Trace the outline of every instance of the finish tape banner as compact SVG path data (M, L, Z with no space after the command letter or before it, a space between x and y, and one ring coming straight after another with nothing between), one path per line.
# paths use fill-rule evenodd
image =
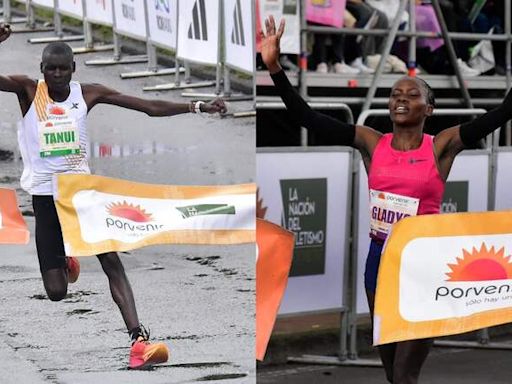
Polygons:
M116 22L116 31L124 35L139 39L146 40L146 24L144 0L113 0Z
M108 0L86 0L87 17L88 21L95 23L104 25L108 26L112 26L113 24L112 1Z
M224 0L225 39L226 46L226 64L230 66L244 71L253 74L254 70L254 59L253 42L254 38L252 20L253 14L252 1L246 0Z
M261 219L257 219L256 239L258 250L258 257L256 267L256 359L263 360L276 318L279 307L287 285L288 277L291 265L294 245L294 237L293 233L285 230L277 225Z
M83 18L83 9L82 0L59 0L58 4L59 6L59 11L67 15L81 19Z
M19 210L15 191L10 189L0 188L0 244L28 244L30 235L25 222Z
M220 5L219 0L179 0L178 14L179 22L177 56L179 58L205 64L215 65L218 63L219 49L219 27Z
M153 42L161 46L175 50L177 46L177 9L178 4L177 0L146 0L147 4L150 37Z
M379 270L376 298L374 324L374 345L393 342L457 334L495 325L512 322L512 211L495 211L494 212L427 215L406 218L395 224L386 244Z
M154 244L234 244L255 242L255 184L216 186L173 186L145 184L93 175L56 175L55 200L67 255L80 256L87 256L114 251L124 251Z

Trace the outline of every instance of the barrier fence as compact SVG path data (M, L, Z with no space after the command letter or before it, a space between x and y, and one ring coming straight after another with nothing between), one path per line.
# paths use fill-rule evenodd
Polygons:
M53 11L56 37L29 39L33 43L84 40L84 46L73 51L77 53L110 50L114 51L112 57L85 61L87 65L108 65L147 62L147 70L120 74L123 79L138 77L175 74L174 83L142 88L144 92L209 86L216 85L215 94L209 94L212 98L221 95L221 83L227 86L226 98L233 100L246 100L248 96L234 95L231 99L230 78L232 69L252 75L254 71L254 30L252 21L254 12L254 1L225 0L76 0L72 2L65 0L26 0L27 18L30 23L34 23L33 9L40 8ZM190 82L190 63L216 67L216 81L205 81L195 84ZM92 25L100 25L112 28L113 45L103 45L93 46ZM145 55L126 56L121 53L121 40L124 36L146 44L146 51ZM83 26L83 35L64 35L61 22L62 15L81 21ZM158 68L156 48L163 48L171 53L176 63L176 68ZM181 84L179 72L185 72L185 84ZM185 67L179 67L179 60L184 60ZM182 96L194 96L188 94Z
M342 313L347 312L350 215L346 214L350 209L351 193L352 150L348 148L332 147L316 147L314 148L293 148L263 149L258 151L257 159L259 198L259 209L265 219L284 226L295 233L295 243L294 256L287 287L279 312L282 315L300 314L314 312L337 312ZM340 354L346 354L346 316L341 316L345 323L340 324ZM340 164L335 168L325 166L332 163Z

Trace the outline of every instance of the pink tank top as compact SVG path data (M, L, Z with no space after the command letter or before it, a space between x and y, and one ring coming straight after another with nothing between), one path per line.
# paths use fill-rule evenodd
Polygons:
M392 148L391 143L393 134L385 134L380 139L373 153L368 178L369 191L372 197L372 191L376 191L394 194L419 200L417 204L417 215L439 213L445 185L438 171L434 154L433 141L433 136L423 134L423 139L419 148L407 151L399 151ZM372 207L371 220L375 219L392 224L408 214L396 214L385 209ZM377 236L372 225L371 237L381 241L386 235ZM373 193L374 196L384 196L385 194Z

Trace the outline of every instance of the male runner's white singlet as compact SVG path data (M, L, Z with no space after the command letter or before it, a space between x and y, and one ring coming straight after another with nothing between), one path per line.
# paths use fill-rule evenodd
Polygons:
M45 80L39 80L34 100L24 118L18 132L18 140L24 165L24 169L21 178L21 187L31 195L53 195L52 176L57 173L90 173L88 162L88 138L86 128L87 107L82 92L80 84L74 81L70 82L70 94L64 102L55 102L50 98Z

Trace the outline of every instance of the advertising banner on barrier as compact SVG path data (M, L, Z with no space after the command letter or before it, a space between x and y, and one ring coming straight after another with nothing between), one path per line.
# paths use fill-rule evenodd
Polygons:
M253 15L252 1L246 0L224 0L225 39L226 65L237 68L247 72L253 75L254 69L254 58L253 43L254 39L252 19Z
M312 22L320 24L339 28L343 27L343 16L345 12L346 4L346 0L306 0L306 21Z
M495 200L495 209L498 210L512 209L512 180L510 176L510 172L512 161L512 151L508 148L500 147L497 151L496 179Z
M146 41L146 24L144 4L144 0L113 0L114 4L114 9L116 21L116 31L123 35Z
M216 65L219 60L219 27L220 5L219 0L179 0L178 17L179 21L178 32L178 42L177 55L179 58L205 64Z
M113 251L124 251L154 244L230 244L255 242L255 184L216 186L171 186L144 184L92 175L76 175L68 174L57 176L55 180L57 192L54 197L62 229L66 253L75 256L88 256Z
M284 314L325 310L336 310L342 307L343 302L345 255L347 244L348 215L347 211L349 202L351 149L338 149L302 151L295 148L288 151L261 152L257 153L257 177L259 190L258 211L264 213L263 218L282 226L295 234L295 250L287 289L279 313ZM335 169L324 166L327 164L338 164Z
M108 26L112 26L113 24L112 2L109 0L86 0L87 19L91 22Z
M374 324L374 345L400 341L457 334L512 321L512 263L511 259L512 245L512 211L496 212L425 215L406 218L395 224L384 250L380 267L377 285Z
M60 0L58 1L59 9L63 13L68 15L74 17L81 19L83 18L83 6L82 1L84 0Z
M465 151L456 157L446 184L441 210L442 213L451 213L471 211L486 211L488 206L489 158L489 152L481 150ZM358 240L357 245L358 249L357 274L357 313L369 313L364 285L364 275L365 265L370 243L369 234L369 215L368 192L367 175L361 160L359 170L360 174L359 181L359 193L358 202L359 206L358 219Z
M54 0L32 0L31 3L36 5L48 8L55 8L54 4Z
M258 253L256 267L256 359L263 360L276 318L280 303L284 294L286 287L293 254L294 240L293 234L276 225L265 220L257 219L257 228L256 232L257 248Z
M30 235L27 226L19 210L15 191L10 189L0 188L0 244L28 244Z
M150 36L151 40L158 45L176 50L177 44L177 12L178 0L145 0L147 3L149 26Z
M300 54L300 0L259 0L259 8L261 26L264 27L264 20L272 15L278 24L283 17L285 19L286 23L285 33L281 39L280 46L281 53Z

